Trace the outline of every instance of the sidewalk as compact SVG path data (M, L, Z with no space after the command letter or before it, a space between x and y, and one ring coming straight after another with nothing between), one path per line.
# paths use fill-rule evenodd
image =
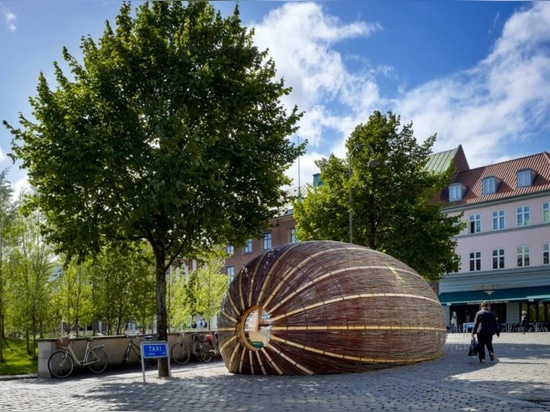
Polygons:
M445 355L440 359L413 365L363 373L342 375L321 375L305 377L230 375L221 361L206 364L196 363L172 368L172 379L159 379L156 372L147 372L145 385L141 372L90 376L82 375L64 380L39 379L35 378L4 380L0 382L0 411L57 411L61 410L84 411L154 411L199 410L204 412L227 411L309 411L313 412L334 411L521 411L550 411L550 332L527 333L504 333L494 340L496 361L480 364L477 358L466 356L470 338L459 333L448 335Z

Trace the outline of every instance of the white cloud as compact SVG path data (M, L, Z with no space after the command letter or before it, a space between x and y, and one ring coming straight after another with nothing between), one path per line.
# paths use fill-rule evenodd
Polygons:
M319 171L313 162L332 153L342 158L345 154L344 142L356 125L367 120L373 110L392 111L401 116L402 124L412 122L415 135L420 141L437 132L435 151L446 150L462 145L471 167L488 164L523 155L524 143L532 139L532 129L548 129L550 125L547 114L550 110L550 2L536 2L517 11L505 22L502 33L486 57L473 67L438 78L413 88L398 85L398 96L383 96L378 83L378 75L399 81L407 77L407 73L399 73L395 67L370 67L367 55L361 57L362 61L357 65L357 56L347 56L339 53L338 42L361 39L365 43L365 39L383 29L378 23L357 22L348 23L327 15L319 3L288 3L273 11L256 26L255 41L262 50L267 49L276 62L279 76L284 77L286 84L293 87L293 92L286 103L291 106L295 104L306 113L300 124L300 139L309 139L308 153L300 159L300 184L312 182L311 175ZM298 168L296 163L287 173L297 185Z
M19 200L24 193L28 193L31 191L31 187L28 181L28 177L26 173L24 175L19 177L17 181L13 182L11 182L11 187L13 191L12 196L12 201L16 201Z
M528 140L533 127L549 127L545 124L550 106L550 57L548 50L550 39L550 4L538 1L531 8L518 10L505 24L501 35L486 58L471 69L432 81L406 92L395 102L396 112L401 114L403 119L414 120L415 135L426 137L437 131L438 139L435 150L444 150L463 144L471 168L518 156L524 153L508 153L511 146Z
M337 149L343 153L341 143L351 129L357 125L356 118L358 113L372 110L374 103L380 99L378 88L374 80L373 68L360 69L356 72L349 71L345 66L348 58L357 63L357 56L343 56L334 47L340 42L360 38L367 38L373 33L383 29L379 24L362 22L345 23L335 17L325 14L321 3L287 3L273 10L259 23L253 24L255 31L254 41L261 50L269 49L269 55L276 61L277 76L285 78L285 84L293 88L292 95L284 102L290 107L297 105L305 114L300 124L299 138L308 140L308 154L301 158L301 175L307 179L301 179L301 184L311 182L311 174L318 171L313 161ZM288 172L297 185L297 164ZM391 72L391 68L384 67L376 70ZM326 137L331 136L330 142ZM332 141L335 135L336 141Z
M6 28L10 31L15 31L16 29L15 23L16 17L16 15L9 10L3 3L0 3L0 8L4 17Z

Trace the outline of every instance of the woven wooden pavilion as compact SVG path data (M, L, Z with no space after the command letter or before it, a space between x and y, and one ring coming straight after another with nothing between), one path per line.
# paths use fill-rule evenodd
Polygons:
M442 356L446 337L445 319L439 300L427 282L411 268L389 255L353 244L329 241L312 241L290 244L267 251L249 262L232 281L223 303L218 320L218 328L222 358L230 372L244 374L275 375L305 375L359 372L431 360Z

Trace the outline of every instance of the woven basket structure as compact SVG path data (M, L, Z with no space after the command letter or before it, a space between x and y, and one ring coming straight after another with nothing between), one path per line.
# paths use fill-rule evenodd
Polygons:
M231 282L218 318L218 327L221 355L230 373L265 375L306 375L359 372L408 364L435 359L443 355L446 336L445 318L439 300L426 281L411 268L389 255L353 244L328 241L313 241L290 244L267 251L250 261Z
M68 337L61 337L56 340L56 345L57 349L65 349L69 346L70 342L70 338Z

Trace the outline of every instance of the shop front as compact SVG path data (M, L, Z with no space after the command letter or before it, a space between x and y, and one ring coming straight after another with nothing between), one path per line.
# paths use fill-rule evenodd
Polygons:
M475 314L479 309L480 302L488 301L491 307L503 329L507 331L518 331L522 311L527 311L529 319L533 326L531 330L550 331L550 286L542 286L540 287L532 287L491 290L481 290L440 293L439 297L449 319L452 314L456 313L459 328L462 332L463 325L473 322Z

